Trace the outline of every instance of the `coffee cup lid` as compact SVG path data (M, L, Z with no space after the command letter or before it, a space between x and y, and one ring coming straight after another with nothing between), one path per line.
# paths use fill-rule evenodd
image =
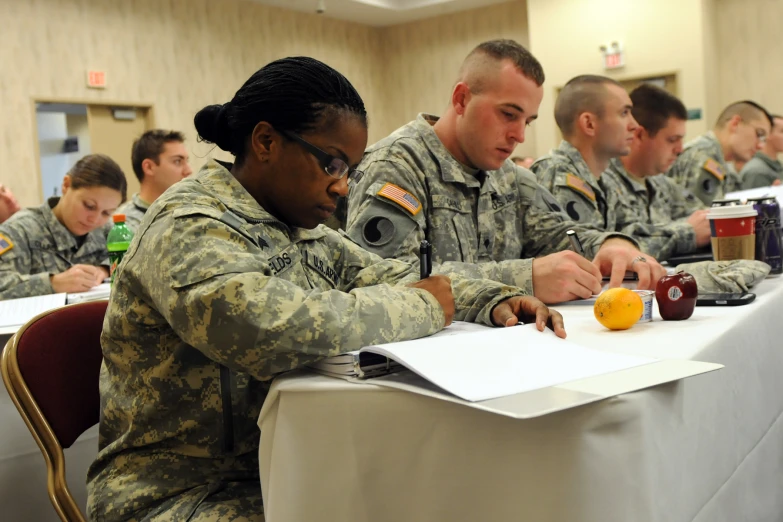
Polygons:
M714 207L710 208L706 218L711 219L724 219L748 217L757 217L757 212L752 205L735 205L737 206Z

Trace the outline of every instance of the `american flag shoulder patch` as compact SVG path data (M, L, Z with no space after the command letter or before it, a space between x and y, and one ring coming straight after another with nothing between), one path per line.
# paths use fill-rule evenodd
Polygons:
M712 159L708 159L704 164L702 168L711 174L720 181L723 181L725 177L725 174L720 164L716 161Z
M575 175L569 173L566 177L566 182L567 186L581 193L591 200L591 201L596 202L596 195L593 189L584 181Z
M1 255L10 250L14 247L13 243L8 237L3 234L0 234L0 255Z
M421 210L421 204L419 200L409 192L394 184L387 182L377 193L378 196L383 197L396 203L414 215L418 214Z

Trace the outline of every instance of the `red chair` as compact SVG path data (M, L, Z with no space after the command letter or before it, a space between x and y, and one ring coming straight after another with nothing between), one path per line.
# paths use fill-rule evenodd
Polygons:
M95 301L62 307L41 314L25 324L7 344L2 355L2 377L9 394L41 450L47 466L47 487L50 499L61 520L82 522L86 520L73 498L66 483L63 448L69 448L81 434L99 421L100 402L98 381L102 359L100 336L108 301Z

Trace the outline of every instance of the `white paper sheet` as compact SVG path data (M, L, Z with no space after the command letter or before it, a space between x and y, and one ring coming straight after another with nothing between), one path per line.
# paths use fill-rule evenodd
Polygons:
M525 392L652 363L655 359L606 352L583 347L557 337L549 330L540 333L533 324L508 328L486 328L481 331L465 332L461 335L450 334L448 329L426 338L363 348L362 350L379 353L397 361L441 388L463 399L474 402Z
M37 315L46 311L65 305L66 301L66 293L60 293L58 294L53 294L0 301L0 327L18 327L23 325Z
M103 283L85 292L73 293L69 293L67 296L67 303L71 304L92 301L104 299L108 299L110 295L111 287L109 283Z

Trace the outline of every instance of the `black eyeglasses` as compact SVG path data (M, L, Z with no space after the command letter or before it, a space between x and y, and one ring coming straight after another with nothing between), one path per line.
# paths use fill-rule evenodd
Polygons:
M286 131L279 131L285 136L299 143L320 162L324 170L331 178L340 179L348 175L348 181L352 183L358 182L363 175L363 172L355 169L351 169L347 163L342 159L326 152L305 140L300 136L292 132Z

